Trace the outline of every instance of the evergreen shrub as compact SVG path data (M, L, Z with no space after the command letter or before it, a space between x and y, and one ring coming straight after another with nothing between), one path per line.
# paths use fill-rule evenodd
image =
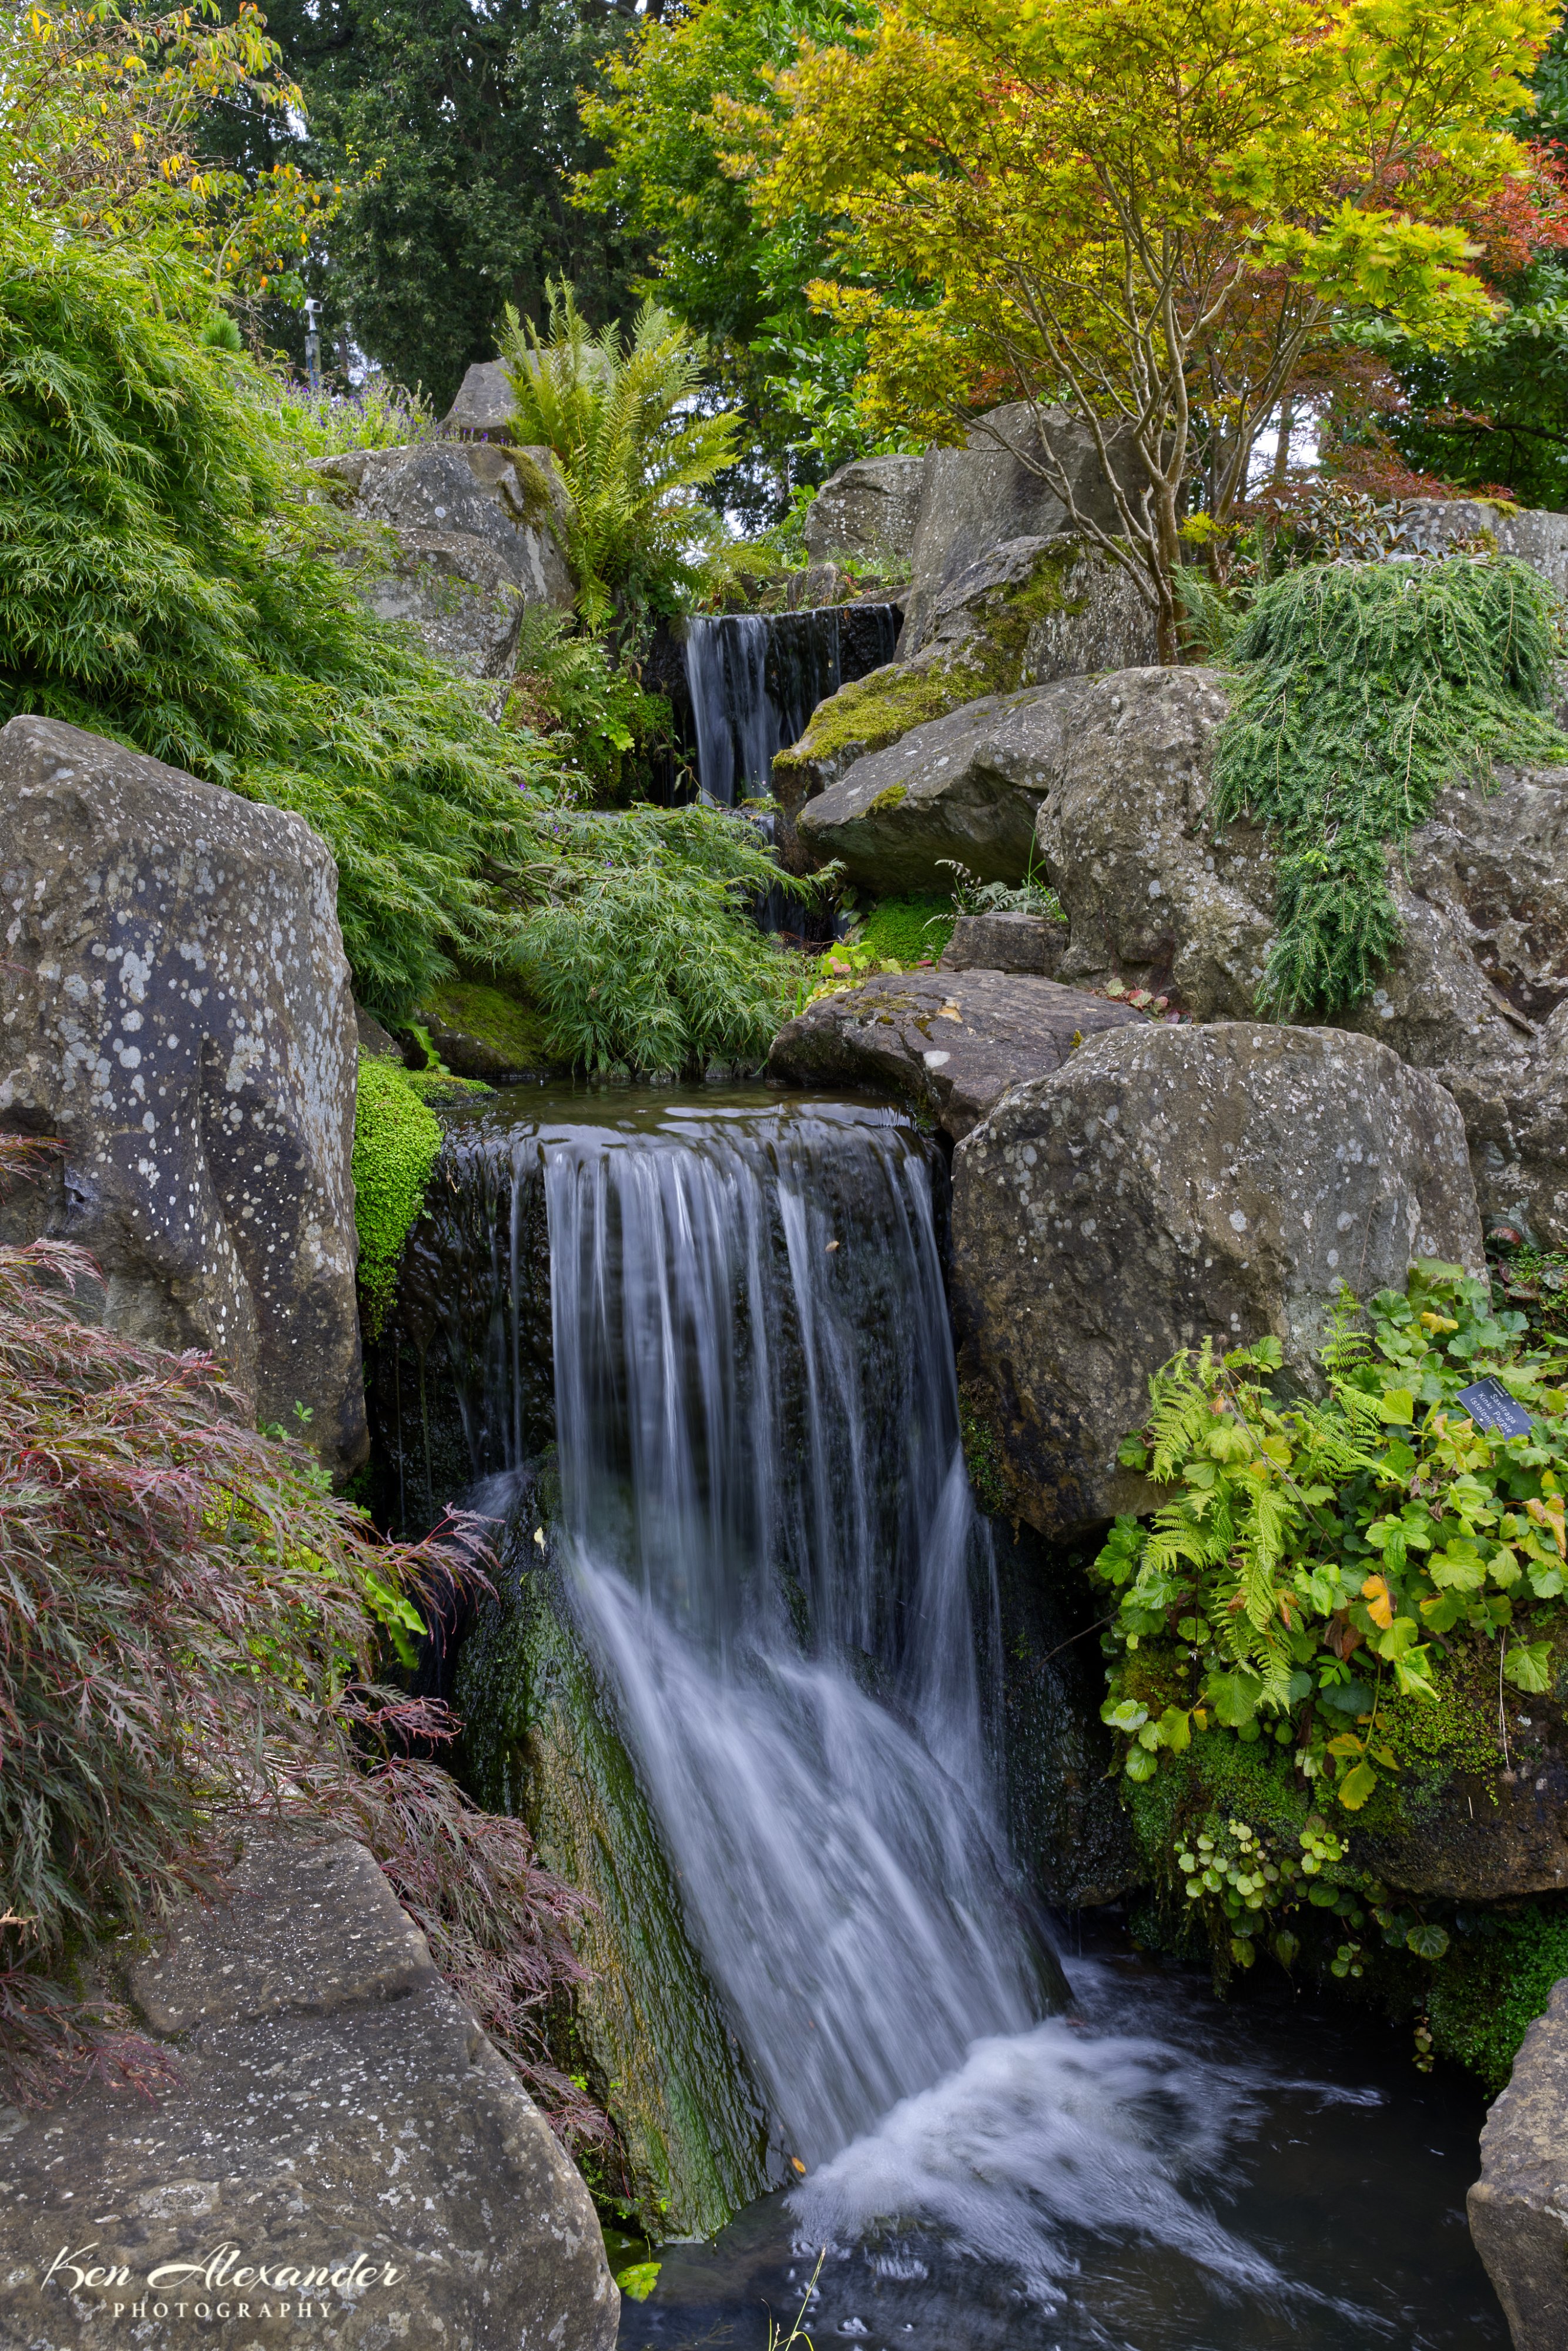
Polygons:
M1456 782L1485 793L1500 762L1568 762L1568 743L1548 711L1558 632L1554 597L1540 575L1513 560L1459 555L1439 561L1334 562L1291 568L1262 585L1230 647L1239 687L1215 758L1216 820L1251 816L1275 831L1277 933L1258 998L1261 1009L1282 1019L1329 1014L1365 999L1400 943L1402 930L1388 883L1388 860L1429 815L1439 789Z

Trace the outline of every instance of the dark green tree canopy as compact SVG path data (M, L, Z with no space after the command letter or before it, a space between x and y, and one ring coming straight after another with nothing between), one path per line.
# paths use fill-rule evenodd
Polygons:
M599 160L579 118L577 92L621 43L626 20L591 0L273 0L267 24L306 99L308 136L291 151L319 176L341 182L349 193L310 273L329 335L348 334L393 377L444 408L470 361L492 357L504 306L542 316L547 276L570 276L588 317L601 323L630 309L629 279L646 259L643 242L617 223L590 216L568 201L568 179ZM216 127L223 150L251 166L275 161L287 127L236 113ZM278 340L298 352L303 325L297 318L274 321Z

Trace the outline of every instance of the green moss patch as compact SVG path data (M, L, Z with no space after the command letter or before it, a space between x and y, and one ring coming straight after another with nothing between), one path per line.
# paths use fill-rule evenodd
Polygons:
M951 899L938 894L915 894L882 899L873 909L858 930L856 944L866 951L873 963L893 963L907 967L925 957L937 958L951 938L955 917Z
M352 1165L356 1225L360 1244L358 1272L366 1336L378 1337L395 1292L397 1268L407 1234L418 1217L442 1142L441 1125L397 1063L361 1056L359 1067Z
M1040 619L1083 610L1087 599L1067 597L1064 585L1078 559L1074 548L1052 547L1040 558L1030 579L1010 588L998 588L977 608L977 632L950 655L917 664L892 664L843 686L819 706L801 738L775 758L774 774L785 778L846 753L861 756L886 747L909 732L984 695L1018 690L1030 629Z
M545 1019L530 1003L491 983L462 976L443 983L427 998L427 1010L443 1028L474 1038L510 1067L521 1070L547 1069L553 1062Z

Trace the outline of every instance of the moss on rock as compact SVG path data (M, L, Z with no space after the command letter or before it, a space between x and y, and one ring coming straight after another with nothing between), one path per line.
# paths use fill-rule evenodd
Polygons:
M551 1050L546 1019L527 998L492 981L460 975L443 983L428 995L422 1018L434 1047L447 1066L463 1077L492 1083L548 1071L560 1063Z
M358 1273L363 1326L368 1338L378 1336L395 1291L397 1268L407 1235L418 1217L442 1142L442 1127L398 1063L361 1054L359 1065L351 1168L355 1190L355 1218L360 1246Z
M1069 582L1084 558L1077 541L1046 543L1021 579L999 580L937 620L936 632L912 661L889 664L843 686L818 706L800 739L777 755L773 768L775 789L788 810L859 757L886 747L914 729L985 695L1014 692L1025 683L1025 662L1031 629L1048 618L1076 615L1088 609L1089 597L1069 593Z
M593 1898L575 1938L589 1980L574 2000L575 2043L622 2140L639 2222L655 2239L707 2235L768 2188L766 2119L720 2002L685 1930L678 1892L632 1766L558 1592L553 1556L541 1547L535 1566L510 1562L463 1646L455 1702L465 1722L463 1764L471 1791L486 1808L527 1818L545 1864Z

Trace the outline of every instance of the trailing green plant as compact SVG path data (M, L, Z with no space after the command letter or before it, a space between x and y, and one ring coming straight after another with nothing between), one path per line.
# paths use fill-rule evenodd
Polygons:
M1558 633L1553 595L1540 576L1518 562L1458 555L1438 562L1333 562L1289 569L1260 587L1232 646L1239 687L1215 757L1216 821L1251 816L1275 833L1277 930L1258 996L1260 1008L1284 1019L1332 1012L1366 998L1402 938L1388 880L1388 863L1449 783L1487 792L1499 762L1568 759L1568 743L1548 711Z
M739 812L697 805L668 810L641 805L621 816L559 810L542 827L532 880L547 895L519 923L513 959L544 1014L558 1058L591 1068L674 1071L713 1061L758 1061L787 1012L793 973L785 951L758 929L751 909L779 878L770 848L758 826ZM831 876L789 883L798 893L815 898Z
M394 1061L361 1055L359 1063L351 1172L355 1188L355 1218L360 1245L357 1272L365 1336L378 1338L395 1293L397 1271L407 1234L419 1216L442 1143L442 1127L407 1072Z
M429 1939L438 1967L477 2007L562 2129L601 2137L605 2123L549 2063L543 2027L550 1998L581 1976L568 1938L582 1900L538 1866L522 1824L478 1813L441 1769L409 1749L449 1740L458 1726L444 1708L380 1684L382 1654L413 1661L427 1609L461 1578L480 1576L471 1528L456 1525L418 1548L384 1542L298 1444L254 1431L210 1357L142 1348L79 1317L73 1293L99 1278L81 1250L43 1240L0 1254L0 2087L23 2104L46 2101L75 2075L156 2081L162 2060L93 1989L93 1962L109 1937L152 1929L183 1895L220 1891L237 1828L260 1812L329 1820L365 1840ZM29 1176L44 1145L0 1136L0 1188Z
M549 783L551 764L538 743L490 726L475 687L443 670L402 632L373 620L355 593L366 553L325 502L311 502L281 449L271 383L246 361L197 341L208 290L183 257L57 237L23 214L0 219L0 719L34 711L119 740L219 785L297 811L327 839L339 865L339 914L359 994L389 1018L401 1018L446 969L452 945L481 956L504 949L510 913L497 877L525 863L532 837L522 789Z
M566 544L584 622L598 630L619 611L622 622L681 609L700 585L702 544L718 532L717 518L696 495L733 459L737 421L700 406L705 348L671 313L649 299L640 308L628 336L616 325L593 333L577 308L570 283L550 281L545 332L508 306L501 345L517 401L515 439L550 449L572 503Z

